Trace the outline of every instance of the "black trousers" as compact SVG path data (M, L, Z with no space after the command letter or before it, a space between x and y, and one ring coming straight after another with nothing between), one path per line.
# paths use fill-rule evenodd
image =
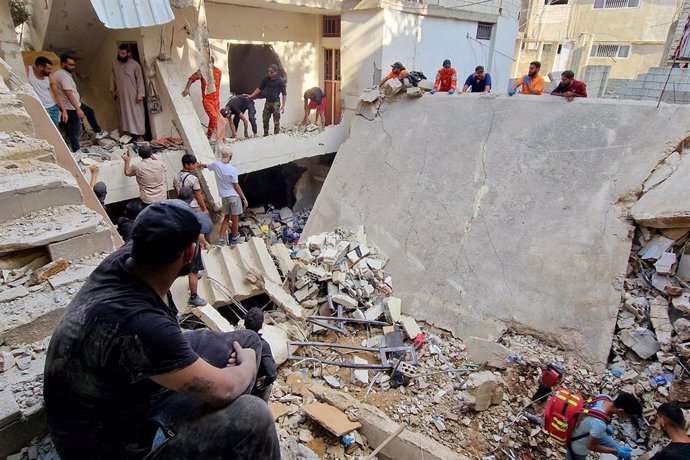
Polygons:
M258 132L258 128L256 118L256 109L253 101L251 101L251 104L249 104L247 112L248 118L252 128L253 133L255 136ZM240 119L239 115L234 115L232 120L236 130L239 127Z
M80 149L80 138L82 127L82 122L79 118L76 110L67 110L68 118L67 125L71 147L73 152ZM85 104L81 104L80 108L84 112L85 116L94 132L98 133L102 131L102 130L96 119L94 110Z
M171 391L156 404L154 418L163 425L172 429L175 434L146 458L148 459L192 459L196 458L213 459L280 459L280 447L271 411L265 401L256 396L250 395L256 382L252 381L243 394L227 407L221 409L209 406L192 396ZM237 340L243 348L251 348L255 350L257 358L257 370L261 356L262 346L258 334L245 330L227 333L222 333L205 330L186 332L185 336L196 353L212 365L218 367L224 367L232 351L232 342Z

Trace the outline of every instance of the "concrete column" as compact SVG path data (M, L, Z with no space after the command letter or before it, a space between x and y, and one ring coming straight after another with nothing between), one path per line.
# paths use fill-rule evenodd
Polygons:
M589 33L583 33L579 36L574 49L573 56L571 63L571 69L575 74L575 78L582 79L584 68L588 63L589 56L592 49L594 36Z

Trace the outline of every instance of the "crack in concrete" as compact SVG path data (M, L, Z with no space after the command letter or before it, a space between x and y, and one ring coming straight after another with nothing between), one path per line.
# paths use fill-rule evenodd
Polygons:
M496 114L492 107L492 114L487 134L481 146L481 150L478 156L474 180L475 184L481 182L474 199L473 212L472 216L465 224L462 239L461 237L460 246L464 247L475 220L478 216L481 209L481 203L484 196L485 196L489 189L486 184L488 177L485 164L486 149L486 145L491 135Z

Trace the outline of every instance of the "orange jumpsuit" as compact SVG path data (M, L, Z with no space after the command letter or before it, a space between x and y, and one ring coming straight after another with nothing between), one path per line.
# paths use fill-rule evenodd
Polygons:
M221 70L214 66L213 69L213 75L215 82L215 91L207 94L206 91L207 82L199 70L190 76L189 80L193 82L201 79L202 103L203 107L209 118L207 137L209 137L215 132L217 128L220 109L220 101L219 97L220 91L220 82L222 74Z
M456 90L457 88L457 73L456 69L452 68L441 68L437 73L436 79L434 85L434 90L439 91L446 92L451 89Z

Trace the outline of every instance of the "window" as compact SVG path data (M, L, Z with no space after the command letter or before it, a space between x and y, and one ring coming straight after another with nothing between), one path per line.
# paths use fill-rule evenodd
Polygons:
M341 16L323 16L323 37L341 37Z
M489 23L483 23L479 22L477 26L476 39L479 40L491 40L493 24Z
M568 4L568 0L545 0L544 4L547 5L566 5Z
M626 8L635 8L639 7L640 0L594 0L593 8L598 9Z
M594 45L591 50L590 57L613 58L629 58L631 45L604 45L600 44L598 45Z

